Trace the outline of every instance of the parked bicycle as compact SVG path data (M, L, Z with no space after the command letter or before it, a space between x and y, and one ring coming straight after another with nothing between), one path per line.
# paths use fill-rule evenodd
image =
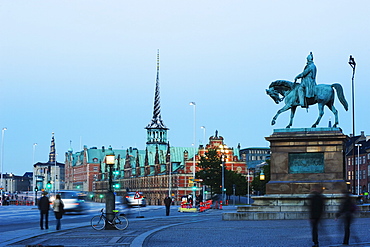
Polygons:
M117 229L119 230L123 230L127 228L129 224L128 220L123 214L119 214L119 210L113 210L114 216L113 220L111 221L108 220L107 217L106 213L104 213L104 209L101 209L101 214L93 217L91 220L91 225L93 229L98 230L102 230L105 228L106 224L106 222L113 226Z

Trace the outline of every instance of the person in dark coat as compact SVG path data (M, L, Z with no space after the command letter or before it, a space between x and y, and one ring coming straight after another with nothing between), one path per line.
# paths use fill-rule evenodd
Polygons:
M313 247L317 247L319 246L318 235L318 226L322 217L324 211L325 203L325 199L323 195L322 194L322 189L318 187L315 187L311 193L309 197L309 201L310 221L312 229L312 240L314 244Z
M355 212L357 208L356 204L353 201L348 191L343 191L344 197L340 207L340 209L336 214L336 220L341 216L343 216L345 234L344 235L343 243L344 245L348 245L349 244L350 232L350 227L353 219L353 215Z
M169 216L170 212L170 206L172 202L172 199L168 196L164 199L164 203L166 208L166 216Z
M43 191L42 196L39 200L38 204L38 208L40 211L40 224L41 230L44 230L44 224L43 226L44 219L45 217L45 228L48 229L48 217L50 206L50 202L48 197L47 196L48 193Z

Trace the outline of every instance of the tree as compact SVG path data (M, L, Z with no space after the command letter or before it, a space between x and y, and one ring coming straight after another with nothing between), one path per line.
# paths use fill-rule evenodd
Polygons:
M196 173L196 177L203 180L202 184L205 185L210 186L212 192L217 194L221 194L222 190L222 162L220 156L215 149L209 149L205 154L205 156L202 156L198 165L197 165L200 169L200 171ZM246 195L246 178L242 175L233 171L225 169L225 183L226 195L233 195L233 186L235 183L235 188L236 195Z
M234 171L229 170L225 170L225 181L226 195L230 196L234 194L234 190L233 186L235 185L235 195L245 195L247 192L247 182L246 177L241 174Z
M215 149L209 149L205 154L205 156L202 156L199 163L197 165L200 169L201 170L196 173L196 177L201 179L203 180L202 184L205 185L210 186L213 193L217 193L220 194L221 192L221 178L222 172L221 161L220 157Z

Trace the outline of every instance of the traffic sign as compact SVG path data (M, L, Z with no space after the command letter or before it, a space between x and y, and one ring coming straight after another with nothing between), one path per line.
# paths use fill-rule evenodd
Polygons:
M136 192L134 198L135 199L141 199L142 197L142 195L138 192Z

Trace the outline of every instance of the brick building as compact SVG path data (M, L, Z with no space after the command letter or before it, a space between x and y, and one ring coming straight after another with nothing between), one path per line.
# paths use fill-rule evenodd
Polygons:
M181 196L191 194L192 190L190 181L193 177L193 158L195 154L195 162L199 162L201 156L209 149L219 149L220 144L224 145L224 137L216 135L209 138L209 143L205 146L199 146L196 150L192 147L171 147L167 139L168 129L163 122L161 115L159 91L159 58L158 56L156 84L154 102L153 116L150 122L145 128L147 132L146 150L140 150L130 147L125 150L112 149L115 155L115 164L113 167L113 181L120 188L115 188L116 195L124 196L127 191L139 191L143 192L149 205L161 204L165 196L171 194L175 200L180 200ZM66 189L76 189L90 192L94 192L96 199L103 197L108 188L108 175L109 169L105 163L105 159L106 147L99 149L95 147L89 148L85 146L83 150L74 154L71 148L65 155L65 185ZM235 149L226 147L227 155L225 162L225 168L242 174L246 174L246 169L245 162L240 160L239 147ZM198 184L196 194L202 193L202 187Z
M349 190L354 194L361 194L366 191L369 192L370 182L370 136L365 136L364 131L361 131L361 135L357 136L351 136L349 140L346 144L346 179L349 184ZM360 187L357 187L359 183Z

